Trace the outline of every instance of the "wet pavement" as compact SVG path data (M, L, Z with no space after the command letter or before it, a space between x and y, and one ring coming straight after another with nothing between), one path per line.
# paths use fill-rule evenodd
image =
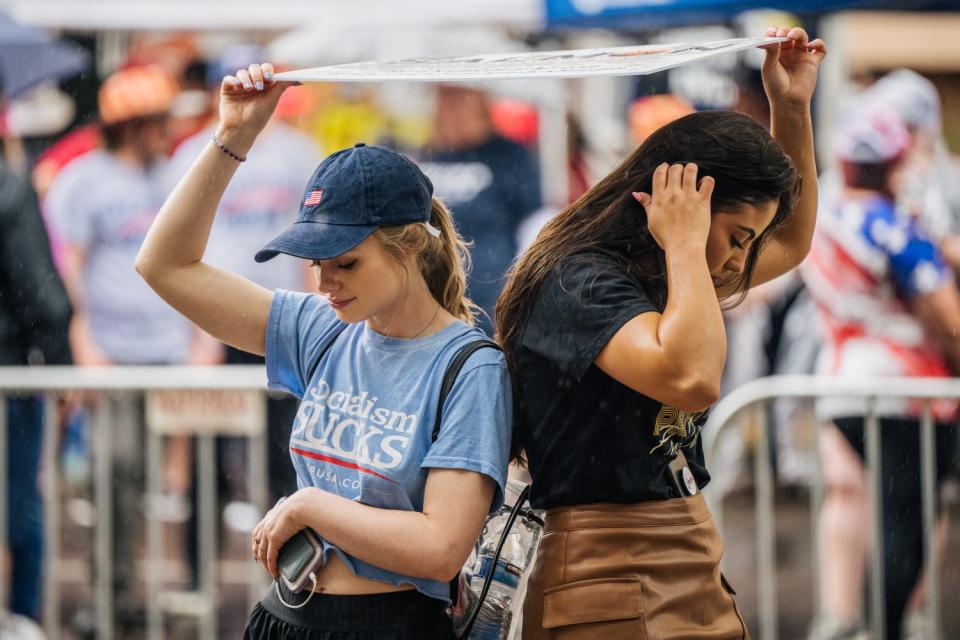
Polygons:
M790 640L805 638L812 613L810 550L811 525L808 495L801 490L776 496L776 523L777 591L779 606L779 639ZM738 593L738 606L754 637L760 638L757 610L756 545L752 490L734 493L724 501L724 537L727 547L724 571ZM89 637L80 628L90 626L93 597L91 551L93 547L92 530L62 517L61 560L58 570L61 580L61 638L68 640ZM166 524L164 529L166 557L163 567L165 584L168 591L163 600L166 638L188 639L199 638L197 614L207 610L209 603L187 589L190 577L184 551L183 525ZM216 623L218 638L240 638L249 607L249 545L247 536L222 528L218 568L219 588ZM960 638L960 539L954 534L950 539L942 563L943 639ZM139 606L133 606L128 618L130 625L116 630L115 638L143 638L144 612ZM136 570L139 581L125 593L135 604L143 601L143 562L141 554ZM960 507L954 503L948 505L952 532L960 531Z

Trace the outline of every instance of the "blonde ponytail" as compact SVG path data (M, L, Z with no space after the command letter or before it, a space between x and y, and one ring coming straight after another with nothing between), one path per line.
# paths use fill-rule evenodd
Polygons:
M466 296L467 277L470 267L470 257L468 245L459 234L454 226L451 213L440 199L433 197L430 224L441 233L436 237L427 230L425 225L417 223L394 227L382 227L373 234L382 246L399 259L408 252L416 252L418 267L432 295L450 314L471 325L475 324L477 315L483 311Z

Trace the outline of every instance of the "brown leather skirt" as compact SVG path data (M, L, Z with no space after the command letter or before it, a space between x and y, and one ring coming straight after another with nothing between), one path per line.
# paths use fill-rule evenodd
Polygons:
M706 640L749 639L749 634L737 610L731 589L719 568L723 544L702 494L691 497L629 505L595 504L548 510L543 536L527 588L523 612L523 639L603 640L689 639Z

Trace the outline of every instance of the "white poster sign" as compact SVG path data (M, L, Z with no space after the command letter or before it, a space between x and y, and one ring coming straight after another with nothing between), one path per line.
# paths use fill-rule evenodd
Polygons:
M642 75L653 73L718 55L785 41L786 38L756 37L729 39L692 44L688 43L514 53L452 57L427 57L388 61L372 61L311 68L276 74L278 80L299 81L368 82L394 80L447 82L491 79Z
M164 434L209 434L254 435L262 432L266 418L264 393L255 391L191 390L173 391L159 390L146 393L146 416L149 429Z

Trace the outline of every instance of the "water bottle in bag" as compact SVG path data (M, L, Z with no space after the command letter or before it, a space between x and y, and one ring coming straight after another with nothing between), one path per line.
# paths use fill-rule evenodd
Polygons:
M491 519L491 524L496 523L493 535L489 535L478 552L470 582L471 590L479 593L487 576L492 572L493 576L488 593L481 606L469 638L473 640L499 640L507 637L512 621L512 609L517 589L524 571L531 560L542 530L541 525L528 515L520 515L509 532L498 560L494 562L495 551L510 510L505 507Z

